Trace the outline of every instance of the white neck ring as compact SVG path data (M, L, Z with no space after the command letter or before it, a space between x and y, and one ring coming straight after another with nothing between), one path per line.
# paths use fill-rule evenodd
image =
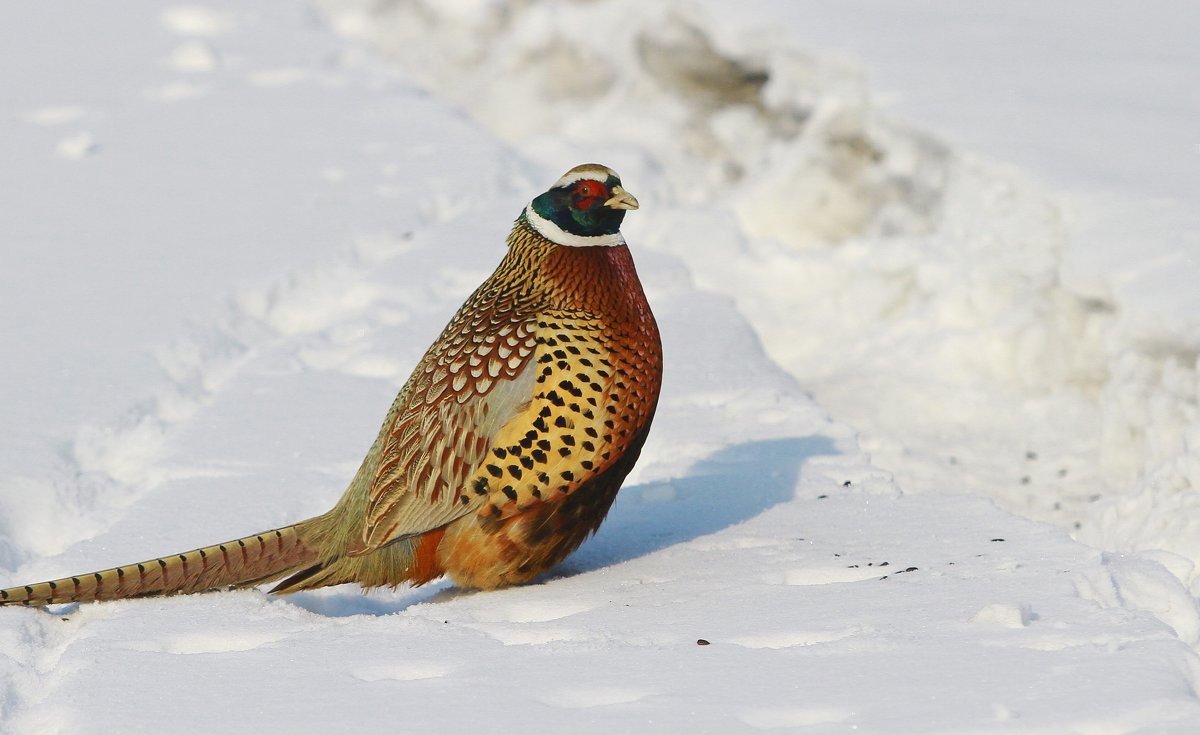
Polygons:
M589 236L578 235L567 232L555 223L543 217L536 212L531 204L525 208L525 216L531 227L540 234L558 245L573 247L612 247L625 245L626 241L620 233Z

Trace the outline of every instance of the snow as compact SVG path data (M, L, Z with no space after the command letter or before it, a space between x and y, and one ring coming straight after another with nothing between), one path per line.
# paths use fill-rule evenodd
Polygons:
M768 352L833 414L861 432L861 445L910 492L950 488L984 494L1019 514L1057 523L1089 543L1120 551L1162 550L1199 562L1196 446L1199 427L1195 270L1200 233L1194 202L1200 193L1189 126L1196 100L1168 81L1196 79L1195 9L1167 3L1156 13L1129 6L989 3L966 11L934 3L851 2L828 8L811 3L654 5L612 0L601 4L508 6L495 2L467 3L470 13L433 6L326 3L334 26L395 56L519 149L544 161L599 152L648 183L658 208L630 229L685 259L700 286L729 294L755 327ZM902 88L889 105L878 102L864 75L873 71ZM444 64L420 64L430 44L445 53ZM934 135L904 121L914 113L930 117ZM1139 155L1129 155L1131 130L1141 132ZM801 42L823 45L835 55L814 55Z
M0 559L5 585L96 569L248 534L326 510L357 466L400 382L465 295L494 267L519 208L571 165L593 159L614 166L643 205L624 226L664 336L667 383L649 443L602 530L554 573L530 586L480 594L446 584L366 595L346 586L275 599L256 591L0 612L0 731L39 732L491 730L680 732L1069 733L1193 732L1200 717L1196 424L1195 177L1186 80L1197 68L1186 8L1106 7L1066 18L1061 5L989 3L969 11L935 4L758 2L736 15L719 3L402 4L209 0L203 5L21 7L0 30L4 75L0 298ZM866 75L902 99L881 104Z

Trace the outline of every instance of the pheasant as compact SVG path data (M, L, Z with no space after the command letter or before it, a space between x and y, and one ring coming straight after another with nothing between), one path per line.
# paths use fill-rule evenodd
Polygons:
M654 415L661 387L662 357L660 335L620 229L625 212L639 207L613 170L595 163L574 167L524 208L507 239L508 250L495 272L473 292L425 354L391 406L379 434L341 499L326 513L298 523L222 543L110 569L0 590L0 604L44 605L249 587L282 579L271 591L285 593L354 581L364 588L423 584L446 574L461 587L489 589L527 582L571 554L600 525L640 453Z

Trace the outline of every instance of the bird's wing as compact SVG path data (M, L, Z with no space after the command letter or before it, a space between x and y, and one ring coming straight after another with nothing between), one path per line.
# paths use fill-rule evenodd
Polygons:
M480 503L478 494L465 492L465 486L484 459L501 428L528 408L533 390L535 365L531 359L537 347L537 320L464 309L425 357L389 415L373 479L369 487L362 545L349 549L351 554L364 554L398 539L438 528L473 510Z

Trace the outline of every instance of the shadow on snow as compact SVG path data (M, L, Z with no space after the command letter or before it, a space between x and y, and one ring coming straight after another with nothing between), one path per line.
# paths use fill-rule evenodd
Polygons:
M590 571L627 561L722 530L755 517L775 505L793 499L802 466L810 457L835 453L836 449L827 437L816 436L754 441L724 448L691 466L682 477L666 481L636 485L622 490L607 519L595 537L567 560L556 576Z
M778 504L793 498L802 466L809 458L837 452L829 438L817 436L754 441L727 447L694 464L679 478L622 488L608 517L596 535L545 580L589 572L631 560L719 531L752 518ZM332 617L359 615L389 615L418 603L443 601L472 592L461 591L444 579L421 588L377 592L365 595L352 585L290 595L285 600L317 614Z

